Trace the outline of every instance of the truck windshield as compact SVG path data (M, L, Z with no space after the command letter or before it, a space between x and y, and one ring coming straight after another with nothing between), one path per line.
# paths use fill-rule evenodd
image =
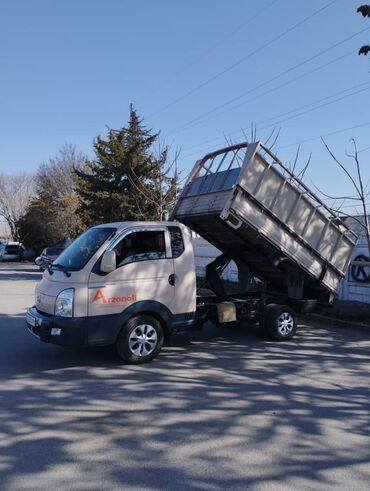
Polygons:
M117 229L112 227L99 227L90 229L77 238L68 248L63 251L56 261L58 265L70 271L76 271L83 268L94 254L106 240L114 234Z

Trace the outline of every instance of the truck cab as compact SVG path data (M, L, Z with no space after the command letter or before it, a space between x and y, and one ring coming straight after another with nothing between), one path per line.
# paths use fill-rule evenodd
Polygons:
M27 311L26 319L29 330L43 341L64 345L74 345L83 346L116 344L119 353L124 360L134 363L142 363L154 358L161 348L165 337L175 330L191 329L195 322L196 300L196 282L191 234L187 227L176 222L122 222L99 225L90 229L75 240L44 273L41 282L36 286L35 305Z

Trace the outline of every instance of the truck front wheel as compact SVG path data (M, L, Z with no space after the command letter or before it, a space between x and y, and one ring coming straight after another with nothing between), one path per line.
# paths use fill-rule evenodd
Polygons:
M273 305L265 312L264 326L266 334L272 339L276 340L281 341L289 339L293 337L295 333L297 328L296 317L294 311L290 307L283 305Z
M140 315L130 319L122 329L118 337L116 344L118 353L123 360L132 364L139 364L148 362L155 358L161 349L163 344L164 337L163 328L157 319L148 315Z

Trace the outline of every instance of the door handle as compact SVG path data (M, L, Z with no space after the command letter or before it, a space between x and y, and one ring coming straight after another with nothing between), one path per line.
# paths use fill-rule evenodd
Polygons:
M170 276L169 274L168 281L171 286L173 286L175 285L175 276L176 275L172 274Z

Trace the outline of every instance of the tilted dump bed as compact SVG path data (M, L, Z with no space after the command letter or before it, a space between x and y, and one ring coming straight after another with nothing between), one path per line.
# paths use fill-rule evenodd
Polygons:
M342 279L345 275L357 238L335 214L296 176L263 145L258 143L234 145L207 155L195 165L180 196L172 217L188 226L219 249L249 266L251 273L277 289L294 298L313 298L324 299L337 293Z

